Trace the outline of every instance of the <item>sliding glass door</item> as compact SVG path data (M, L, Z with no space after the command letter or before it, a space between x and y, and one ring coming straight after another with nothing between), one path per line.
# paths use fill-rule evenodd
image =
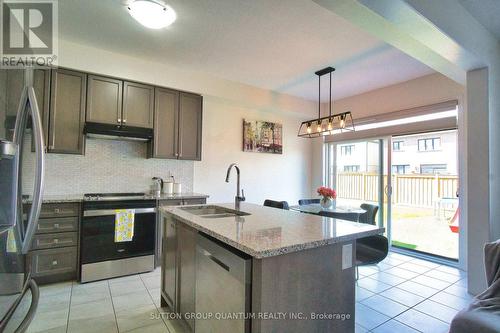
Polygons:
M458 260L458 231L459 227L458 184L457 130L448 130L364 140L335 142L325 144L325 183L337 191L337 206L344 208L358 208L363 204L377 205L379 211L376 218L378 225L384 226L392 247L415 252L454 260Z
M326 144L325 148L326 160L325 184L335 189L337 193L336 205L340 208L347 209L359 209L364 204L377 206L378 211L375 222L379 225L384 225L385 208L384 203L385 199L384 190L387 184L387 175L384 171L384 165L385 147L383 139L372 139L368 140Z
M392 138L391 157L392 185L392 195L391 233L393 246L436 256L458 260L458 227L459 220L458 195L458 178L457 129L447 131L429 132L412 135L396 136Z

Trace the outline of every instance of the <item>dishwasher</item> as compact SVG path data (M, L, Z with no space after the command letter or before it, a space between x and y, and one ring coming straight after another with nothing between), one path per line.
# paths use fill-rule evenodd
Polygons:
M195 329L196 333L213 332L229 332L236 333L250 332L250 319L248 315L251 311L251 276L252 264L251 257L218 241L210 236L198 234L197 242L196 261L196 312L203 315L195 319Z

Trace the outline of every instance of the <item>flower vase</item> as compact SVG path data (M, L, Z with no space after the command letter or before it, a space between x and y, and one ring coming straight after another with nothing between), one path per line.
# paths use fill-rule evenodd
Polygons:
M326 209L330 208L333 204L333 199L329 197L324 197L320 200L320 204L322 208Z

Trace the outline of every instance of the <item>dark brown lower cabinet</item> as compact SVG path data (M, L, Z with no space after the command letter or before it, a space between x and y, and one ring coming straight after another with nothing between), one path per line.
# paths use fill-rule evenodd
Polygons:
M194 333L194 319L189 317L190 314L195 312L195 289L196 281L195 277L196 265L196 249L197 231L188 226L183 223L178 223L177 233L178 241L178 280L183 282L179 283L178 294L178 303L179 301L178 311L183 315L191 329Z
M83 132L85 117L87 75L84 73L62 69L52 69L49 127L48 136L48 152L54 153L77 154L83 155L85 147L85 138Z
M39 223L32 242L30 250L27 256L27 265L30 267L33 278L40 283L50 283L74 279L77 277L78 261L78 246L79 240L78 233L79 227L80 205L77 203L52 203L42 205ZM29 205L26 205L25 211L29 210Z
M190 314L195 312L195 295L196 275L195 275L197 231L183 223L179 222L174 218L162 215L162 221L165 225L163 240L164 252L162 268L162 278L161 297L162 306L169 306L174 312L182 314L190 328L194 333L194 319L187 319L186 314Z

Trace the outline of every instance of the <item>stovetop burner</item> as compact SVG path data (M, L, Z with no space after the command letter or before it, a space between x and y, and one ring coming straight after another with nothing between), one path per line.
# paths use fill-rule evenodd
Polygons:
M144 193L89 193L84 195L84 200L89 201L114 200L127 200L142 199L147 195Z

